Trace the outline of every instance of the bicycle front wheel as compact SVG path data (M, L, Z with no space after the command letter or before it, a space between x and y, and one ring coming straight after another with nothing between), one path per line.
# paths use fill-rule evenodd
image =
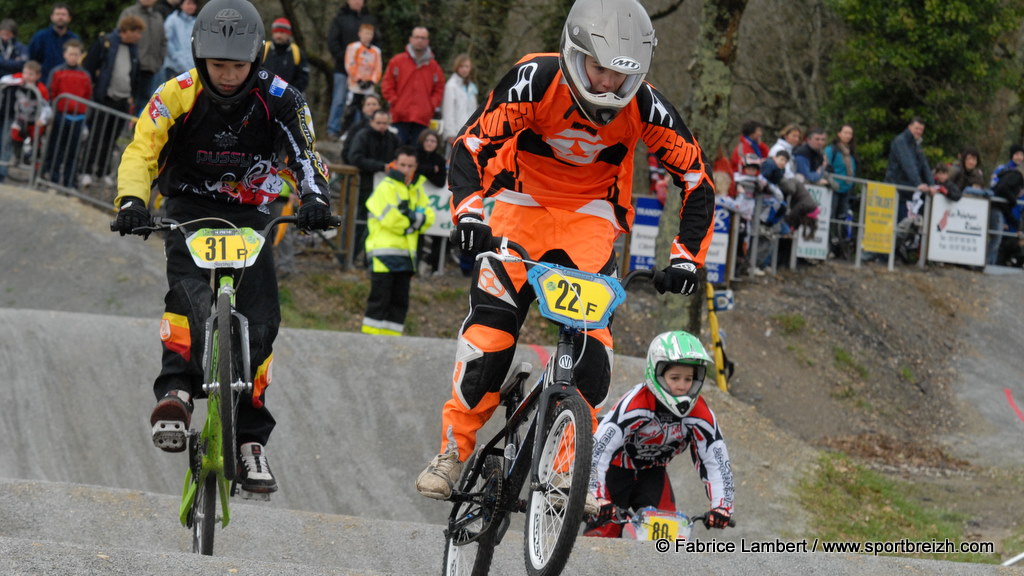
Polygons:
M474 493L480 495L473 500L457 503L446 535L443 571L444 576L484 576L488 574L496 544L496 529L505 517L505 513L497 508L502 489L501 462L498 456L487 455L481 474L471 484L469 476L481 452L474 452L466 462L458 485L459 491L466 494Z
M583 519L586 494L589 488L592 448L592 430L590 409L585 400L577 393L559 400L548 412L540 460L536 463L540 489L529 491L524 542L526 566L528 573L534 576L556 576L561 573L569 557Z
M220 400L219 404L222 432L222 442L223 474L226 479L233 480L236 475L235 414L235 403L231 388L234 360L232 352L231 323L231 309L230 294L222 293L218 295L217 308L217 314L218 376Z
M216 502L218 487L216 474L210 472L203 481L199 481L192 510L193 552L205 555L213 555L214 533L216 518Z

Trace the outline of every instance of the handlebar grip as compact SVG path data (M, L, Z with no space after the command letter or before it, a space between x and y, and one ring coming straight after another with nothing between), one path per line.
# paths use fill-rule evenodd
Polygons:
M655 270L651 280L653 286L661 292L665 291L664 290L664 284L665 274L663 270Z
M338 215L334 215L330 217L329 223L331 227L336 228L340 227L343 222L342 217Z

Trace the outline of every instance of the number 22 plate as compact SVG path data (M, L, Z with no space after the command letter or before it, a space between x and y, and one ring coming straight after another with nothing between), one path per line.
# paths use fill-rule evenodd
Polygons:
M606 327L614 309L625 300L626 294L618 280L609 276L581 271L556 265L546 264L532 267L527 277L537 296L541 314L545 317L577 329L598 329Z

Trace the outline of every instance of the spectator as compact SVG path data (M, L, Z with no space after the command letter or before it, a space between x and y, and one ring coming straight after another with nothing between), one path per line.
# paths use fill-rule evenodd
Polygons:
M732 152L731 159L734 173L742 173L744 165L749 164L752 154L758 167L769 155L769 148L761 140L763 133L763 125L757 121L752 120L744 123L741 128L741 134L737 145Z
M359 170L359 195L357 207L355 235L357 248L363 244L366 232L365 222L367 218L366 203L374 188L374 178L377 173L384 173L390 160L395 159L395 152L400 145L397 136L390 130L391 122L391 114L384 110L378 110L372 116L368 126L362 129L350 139L351 150L349 154L350 163ZM361 262L358 252L356 256L357 264Z
M365 95L361 108L361 112L357 121L347 128L341 139L347 143L342 149L342 161L347 164L352 164L349 152L352 147L351 137L369 125L369 121L375 112L383 108L383 101L380 95Z
M993 191L985 186L985 180L980 161L980 153L976 147L968 146L959 153L957 162L953 164L950 170L950 180L956 184L965 194L982 197L989 197L993 196ZM986 250L986 263L990 265L996 264L1000 245L1002 238L1001 234L1005 229L1005 225L1003 212L995 202L989 202L989 220L988 227L989 233Z
M309 65L305 52L293 40L291 22L285 18L279 18L273 21L271 28L271 41L265 42L263 67L272 72L303 93L309 85Z
M784 179L795 179L797 175L796 166L793 157L793 152L803 139L803 130L798 124L786 124L779 132L777 141L771 148L769 152L769 157L775 157L779 149L786 151L790 158L786 165Z
M366 203L369 233L365 243L365 251L370 263L370 275L371 289L362 325L362 333L399 336L403 333L405 320L408 310L411 279L416 269L416 257L420 233L433 223L435 216L422 186L427 179L417 173L416 151L412 147L402 146L397 149L394 161L388 165L387 175L376 187Z
M934 183L931 170L922 148L921 143L925 127L924 122L915 116L910 122L905 130L894 138L890 146L890 153L884 181L890 183L916 189L917 192L930 193L930 188ZM907 208L907 202L912 194L910 191L902 190L898 192L900 200L898 204L898 221L902 221L908 215ZM920 197L919 193L912 196Z
M811 129L807 133L804 143L796 147L792 152L797 172L806 184L829 186L825 168L826 166L824 152L826 137L824 130L818 129Z
M466 123L477 107L478 93L478 86L471 80L473 67L471 58L468 54L462 53L455 57L453 64L453 72L445 85L442 104L442 132L446 157L450 154L451 146L461 129Z
M966 194L989 197L993 192L985 186L984 175L980 160L980 153L976 147L966 146L958 155L958 160L950 168L949 178Z
M181 74L188 71L194 67L191 50L191 38L198 8L197 0L179 0L178 9L166 16L164 22L164 30L167 41L167 49L161 72L157 77L157 82L164 82ZM163 5L158 3L158 8Z
M167 18L176 11L181 10L182 0L158 0L154 8L159 12L166 22Z
M442 103L445 79L441 68L434 58L429 45L429 33L426 27L414 27L405 51L393 57L388 63L381 85L382 95L389 104L398 133L399 141L404 145L413 145L418 137L420 132L428 127L435 111Z
M917 190L913 192L910 200L906 202L907 208L907 215L898 222L896 232L896 240L897 254L905 263L912 264L917 262L920 257L922 227L923 223L923 210L926 204L926 196L945 195L952 201L958 201L962 196L962 192L949 178L949 169L944 165L939 165L934 170L932 177L934 184L928 187L927 191Z
M6 180L9 166L17 148L24 148L31 145L31 139L41 133L50 117L51 110L48 104L49 98L47 87L41 82L41 65L33 60L27 60L23 66L21 72L0 77L0 89L9 92L14 91L10 100L12 104L9 110L11 118L4 118L2 124L11 127L5 133L7 142L0 154L0 184ZM18 155L15 163L20 162L22 156Z
M345 53L350 44L359 40L358 33L359 27L365 23L374 24L375 32L372 43L379 47L381 43L379 32L376 28L377 21L368 11L365 6L365 0L346 0L346 4L341 7L332 21L328 36L328 47L335 61L332 97L328 123L328 139L339 140L342 133L342 120L347 103L348 79L345 63Z
M824 151L825 161L829 171L833 174L842 176L855 177L857 173L856 148L854 137L854 130L851 125L845 123L837 133L833 141ZM831 220L836 221L842 221L851 207L851 198L853 194L854 184L846 180L835 179L833 185ZM831 237L833 241L837 241L839 233L839 224L834 222Z
M28 52L28 47L17 39L17 23L12 18L4 18L0 23L0 76L17 73L21 71L25 62L29 59Z
M663 207L667 200L667 196L669 180L668 174L664 167L658 159L655 152L648 150L647 156L649 181L649 188L651 195L655 197Z
M421 132L416 146L417 175L421 175L432 185L437 188L445 188L447 181L447 170L446 161L440 146L441 138L438 132L430 128ZM421 238L421 271L425 276L428 271L436 274L444 256L441 252L444 239L440 236L424 234Z
M342 123L343 135L352 123L362 120L361 113L362 103L365 97L376 94L376 85L380 82L382 74L383 60L381 49L371 43L376 30L373 24L365 23L359 26L359 40L348 45L345 57L345 64L348 77L348 99Z
M68 27L72 19L70 6L59 1L53 5L50 17L51 26L34 32L29 45L29 58L40 63L43 78L48 78L50 70L64 62L63 53L63 43L72 38L81 39Z
M733 509L735 485L727 447L716 417L700 393L706 377L714 374L715 363L696 337L683 331L658 334L649 346L644 381L627 391L603 418L594 433L593 469L590 480L590 490L601 504L636 510L649 506L668 511L676 511L676 502L666 469L675 456L688 451L697 470L710 503L707 519L708 526L721 529L728 526ZM622 524L591 520L584 535L616 538L621 535Z
M64 43L64 55L65 63L53 69L48 82L48 88L54 103L55 111L51 134L48 139L47 150L41 172L51 181L66 187L73 187L76 170L76 161L83 127L85 123L87 107L84 103L68 98L58 98L64 95L75 96L87 101L92 99L92 86L90 74L80 66L83 53L83 45L78 39L72 39Z
M1002 202L992 204L1000 214L1001 218L999 223L1003 233L1012 234L1018 232L1020 213L1017 209L1017 203L1024 193L1024 164L1018 164L1015 168L1003 170L993 190L995 196L1002 199ZM999 247L994 263L1000 265L1005 264L1012 260L1019 252L1016 238L1012 236L1005 236L999 235Z
M1008 162L997 166L994 171L990 181L990 187L994 188L1003 172L1016 169L1020 166L1024 165L1024 147L1018 144L1014 144L1010 148L1009 154L1010 158Z
M129 14L121 17L116 30L97 39L88 50L83 67L92 77L94 102L123 113L130 113L133 105L133 98L139 79L139 63L137 45L146 25L143 19L135 15ZM89 187L97 176L113 182L110 173L110 162L115 141L127 123L123 118L111 114L100 117L97 113L89 121L91 141L86 153L80 183L82 187Z
M133 105L140 109L149 99L156 87L163 83L164 79L158 76L167 52L167 40L164 30L164 22L162 14L154 8L157 0L137 0L136 4L124 9L121 13L121 17L131 14L141 18L145 25L137 45L139 64L138 78L133 90ZM133 114L137 114L138 110L133 110Z

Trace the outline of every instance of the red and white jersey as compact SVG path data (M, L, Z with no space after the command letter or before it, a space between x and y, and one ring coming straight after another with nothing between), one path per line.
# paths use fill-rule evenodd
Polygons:
M579 113L560 69L557 54L531 54L521 59L499 83L466 124L455 143L449 177L453 221L466 214L483 215L483 197L494 197L496 201L521 206L539 206L579 216L604 218L620 233L628 232L633 224L632 183L635 149L641 138L682 192L679 233L672 246L672 258L683 258L702 264L711 241L714 211L714 189L710 164L675 108L652 85L645 83L630 103L608 125L596 126Z
M647 387L642 383L630 389L602 419L594 435L593 464L590 490L600 497L606 497L605 476L609 466L638 470L666 466L675 456L688 449L701 479L705 484L712 508L723 507L731 510L735 488L727 447L714 415L701 396L689 414L681 419L662 407Z

